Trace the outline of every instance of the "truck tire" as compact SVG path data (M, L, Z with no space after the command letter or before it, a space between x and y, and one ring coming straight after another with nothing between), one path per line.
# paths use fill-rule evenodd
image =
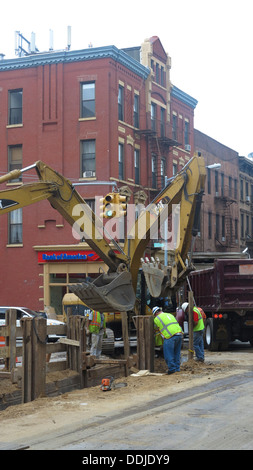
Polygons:
M209 350L210 351L218 351L219 347L219 343L215 341L214 342L213 325L213 320L212 318L208 318L206 322L205 331L205 339L204 344L205 342L205 348Z

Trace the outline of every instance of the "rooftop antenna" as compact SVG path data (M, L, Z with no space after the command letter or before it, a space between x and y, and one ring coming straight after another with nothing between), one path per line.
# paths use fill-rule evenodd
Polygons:
M67 50L70 50L71 46L71 26L68 26L67 29Z
M53 31L51 28L49 31L50 38L49 41L49 50L52 51L53 51Z

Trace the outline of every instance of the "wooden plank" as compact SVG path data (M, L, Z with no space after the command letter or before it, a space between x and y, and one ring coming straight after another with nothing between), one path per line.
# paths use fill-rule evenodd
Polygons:
M9 356L6 361L6 369L10 371L16 366L16 327L17 313L15 309L10 309L6 311L6 323L9 327L9 335L6 339L6 346L9 346Z
M58 343L67 345L79 347L80 344L78 340L68 339L70 338L60 338L58 341Z

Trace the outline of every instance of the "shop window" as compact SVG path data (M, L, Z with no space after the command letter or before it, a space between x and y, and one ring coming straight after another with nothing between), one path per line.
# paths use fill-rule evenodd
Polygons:
M96 144L95 140L84 140L86 141L81 141L81 177L85 178L88 177L95 177L96 175Z
M8 94L8 123L9 125L13 125L22 124L22 120L23 96L23 91L22 89L18 89L16 90L10 90Z
M95 85L94 81L89 83L82 83L81 86L81 108L80 112L81 118L90 118L95 117Z
M8 221L9 229L8 233L9 237L8 243L11 244L22 244L23 240L23 231L22 214L22 210L21 208L13 211L9 213L9 217Z

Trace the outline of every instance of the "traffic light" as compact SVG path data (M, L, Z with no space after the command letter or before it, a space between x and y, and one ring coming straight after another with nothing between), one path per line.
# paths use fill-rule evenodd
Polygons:
M126 204L127 197L125 196L120 195L122 194L117 194L117 198L116 198L118 210L117 208L117 215L118 217L122 216L126 216L127 212L127 202Z
M102 204L100 207L100 216L104 218L108 218L125 216L127 212L126 210L127 206L126 200L126 196L123 196L118 193L110 193L105 196L106 197L99 199Z
M102 202L102 204L100 207L100 216L106 218L111 218L116 216L116 212L115 208L116 208L115 204L116 202L116 198L117 194L115 193L110 193L105 196L105 197L100 199L100 202Z

